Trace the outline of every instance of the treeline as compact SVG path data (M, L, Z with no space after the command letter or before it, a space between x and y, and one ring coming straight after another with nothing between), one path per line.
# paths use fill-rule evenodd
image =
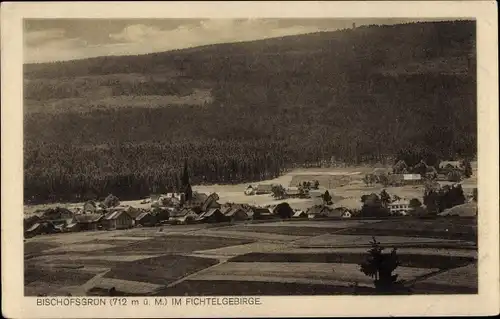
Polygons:
M122 199L135 199L152 193L179 190L183 160L187 159L191 182L195 184L212 183L237 183L275 178L284 172L286 160L283 156L282 145L263 141L250 141L242 143L216 141L200 143L191 143L186 141L181 143L157 144L138 144L107 145L87 147L51 144L37 145L26 143L25 148L24 177L24 197L26 201L39 202L64 200L69 201L95 199L112 193Z
M75 98L88 97L95 97L97 92L103 88L109 88L109 96L124 96L131 95L135 96L158 95L172 95L183 96L193 93L193 84L190 82L187 83L180 80L172 81L158 80L151 77L144 80L140 78L136 79L105 79L94 78L51 80L38 79L26 81L24 85L24 97L29 100L42 101L53 99Z

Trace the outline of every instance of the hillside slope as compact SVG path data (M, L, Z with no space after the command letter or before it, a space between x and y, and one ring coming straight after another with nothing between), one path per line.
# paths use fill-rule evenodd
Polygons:
M132 167L144 171L138 163L162 176L179 166L184 156L192 157L194 178L204 182L232 182L264 177L272 177L288 166L327 159L331 157L350 162L381 160L408 146L429 148L442 158L476 154L476 99L475 22L461 21L416 23L390 26L373 26L240 43L223 44L138 56L104 57L56 63L25 65L25 169L38 179L59 167L72 167L72 163L87 164L89 172L81 174L110 175L134 171L125 167ZM93 148L96 144L102 148L98 159ZM163 185L172 178L161 177L158 183ZM206 167L212 167L213 176L206 176ZM57 156L53 153L56 146L61 149Z

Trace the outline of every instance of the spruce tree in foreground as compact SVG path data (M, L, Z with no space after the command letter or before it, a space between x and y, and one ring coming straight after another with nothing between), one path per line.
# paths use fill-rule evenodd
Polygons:
M397 251L394 247L390 253L385 253L383 252L385 248L381 246L373 236L370 243L372 247L368 252L368 255L365 261L360 264L360 270L366 275L374 279L374 284L376 291L382 293L395 293L405 290L404 281L398 279L398 275L393 273L396 269L401 264L397 255Z

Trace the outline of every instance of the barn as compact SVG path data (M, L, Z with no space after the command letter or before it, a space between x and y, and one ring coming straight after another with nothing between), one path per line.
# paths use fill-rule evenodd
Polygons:
M152 213L146 212L141 212L135 219L135 225L138 226L142 226L151 227L156 225L157 221L156 217L151 214Z
M83 230L98 230L101 225L100 223L103 217L103 215L97 214L81 214L79 215L75 215L73 220L72 221L68 226L74 229ZM78 226L74 225L77 224Z
M123 229L128 229L133 227L134 220L126 211L122 210L110 212L103 217L102 223L104 228L108 230Z

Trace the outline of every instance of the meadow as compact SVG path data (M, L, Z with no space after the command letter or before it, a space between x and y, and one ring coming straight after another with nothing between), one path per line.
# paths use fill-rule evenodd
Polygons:
M170 226L114 231L101 231L47 235L27 239L25 243L25 294L71 295L86 295L114 287L122 295L245 295L262 294L266 295L323 294L374 294L372 280L360 272L358 264L364 260L371 236L350 235L350 228L387 229L386 233L375 237L388 249L397 248L401 264L395 271L413 287L413 293L474 293L477 289L477 243L466 239L457 239L413 237L419 234L412 225L417 221L408 219L398 221L400 227L408 229L407 234L392 234L394 221L372 220L273 222L258 224L242 224L208 227L204 225ZM448 227L450 234L476 229L475 219L435 219L428 230ZM304 224L309 224L309 229L316 228L318 232L301 231ZM291 235L279 229L295 228ZM105 246L94 245L96 240L109 244ZM88 250L77 248L80 246L94 247ZM419 247L408 245L409 242L418 243ZM29 254L38 249L38 254ZM450 276L456 279L446 281ZM354 282L358 287L353 290Z

